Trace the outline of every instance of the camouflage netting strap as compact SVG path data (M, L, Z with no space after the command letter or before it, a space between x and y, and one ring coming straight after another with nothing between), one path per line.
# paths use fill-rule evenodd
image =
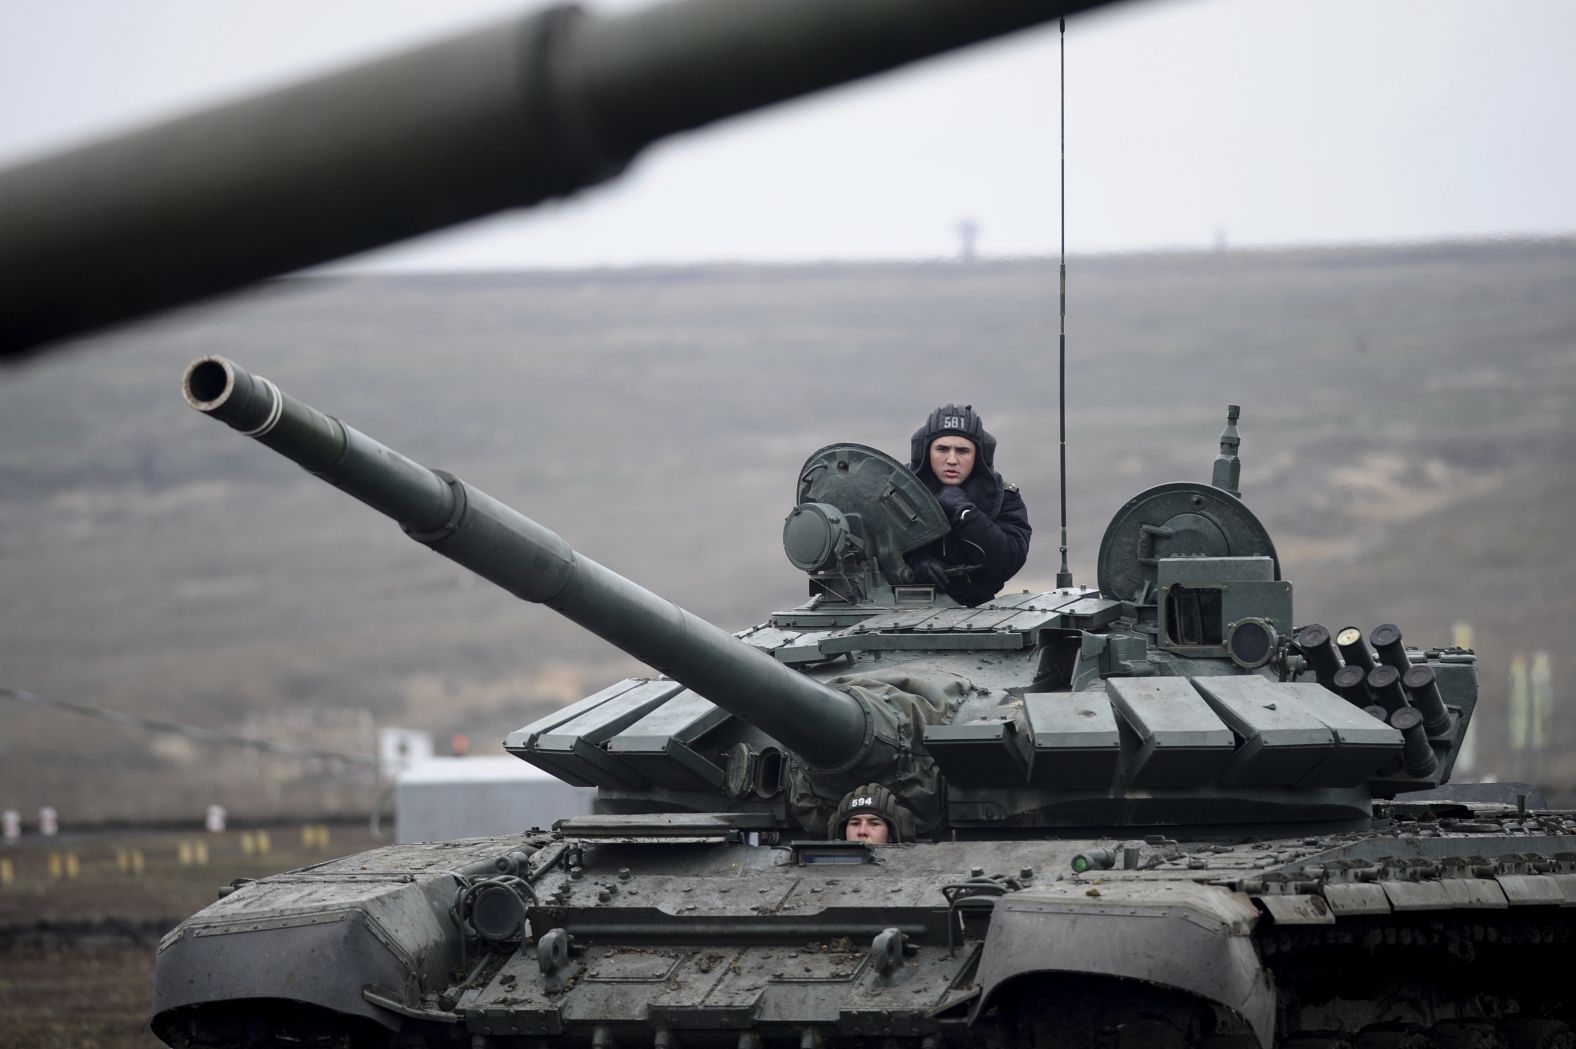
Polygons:
M898 762L876 770L862 764L841 773L814 772L796 760L790 768L787 780L788 804L793 817L810 832L823 835L845 792L865 782L877 782L894 792L910 810L917 832L926 834L940 825L942 817L940 773L922 744L924 726L947 722L974 686L964 677L947 673L918 674L897 670L887 672L853 674L827 680L827 684L849 691L864 700L875 721L875 735L895 742L901 754Z

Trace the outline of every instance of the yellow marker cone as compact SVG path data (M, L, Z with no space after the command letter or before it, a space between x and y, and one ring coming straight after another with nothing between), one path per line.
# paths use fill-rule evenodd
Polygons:
M116 856L116 868L118 872L124 874L129 871L130 863L129 856L126 849L118 848L115 850Z
M48 869L50 877L57 880L61 878L63 874L63 863L61 855L55 852L48 853Z
M270 850L270 837L268 831L258 831L255 836L256 846L258 855L267 855Z
M68 853L65 857L65 877L69 880L73 880L79 877L80 871L80 861L77 853Z
M130 868L132 875L136 876L140 875L144 872L145 866L144 853L140 850L131 850L130 855Z
M192 865L192 850L189 842L183 840L178 842L177 849L178 864L182 867L187 867Z
M241 842L243 854L247 856L253 856L256 850L255 838L253 832L247 831L242 833L241 838Z
M209 860L209 853L207 843L200 840L193 843L192 855L195 865L202 867L207 867Z
M0 858L0 887L8 887L13 883L15 876L14 867L12 861L8 858Z

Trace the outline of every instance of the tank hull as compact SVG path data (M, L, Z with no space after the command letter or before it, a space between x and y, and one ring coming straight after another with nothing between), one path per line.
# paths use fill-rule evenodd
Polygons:
M345 1044L512 1045L723 1045L855 1043L1278 1046L1400 1039L1408 1044L1568 1044L1572 1007L1560 974L1576 921L1575 823L1561 816L1467 813L1422 821L1396 813L1368 830L1255 841L1085 838L935 842L893 846L786 841L749 829L745 817L598 817L566 822L560 832L384 849L247 884L173 930L160 947L153 1028L169 1044L241 1045L275 1022L274 1036ZM490 858L531 850L515 935L466 910ZM1075 873L1075 859L1107 850L1117 866Z

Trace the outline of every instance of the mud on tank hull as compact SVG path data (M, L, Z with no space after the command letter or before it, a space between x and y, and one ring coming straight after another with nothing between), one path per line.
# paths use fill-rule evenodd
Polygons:
M1562 816L1415 807L1425 818L1396 811L1373 830L1252 842L1077 840L969 841L871 847L859 843L779 842L738 816L584 817L554 834L387 848L243 885L170 933L160 947L153 1030L172 1046L321 1045L844 1045L1305 1046L1317 1045L1570 1046L1576 1010L1563 970L1576 920L1576 822Z

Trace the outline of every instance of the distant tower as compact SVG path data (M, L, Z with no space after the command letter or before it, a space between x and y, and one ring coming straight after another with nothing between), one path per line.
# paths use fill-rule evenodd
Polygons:
M981 226L976 219L963 219L958 222L957 231L959 238L959 260L963 262L973 261L976 257L976 245Z

